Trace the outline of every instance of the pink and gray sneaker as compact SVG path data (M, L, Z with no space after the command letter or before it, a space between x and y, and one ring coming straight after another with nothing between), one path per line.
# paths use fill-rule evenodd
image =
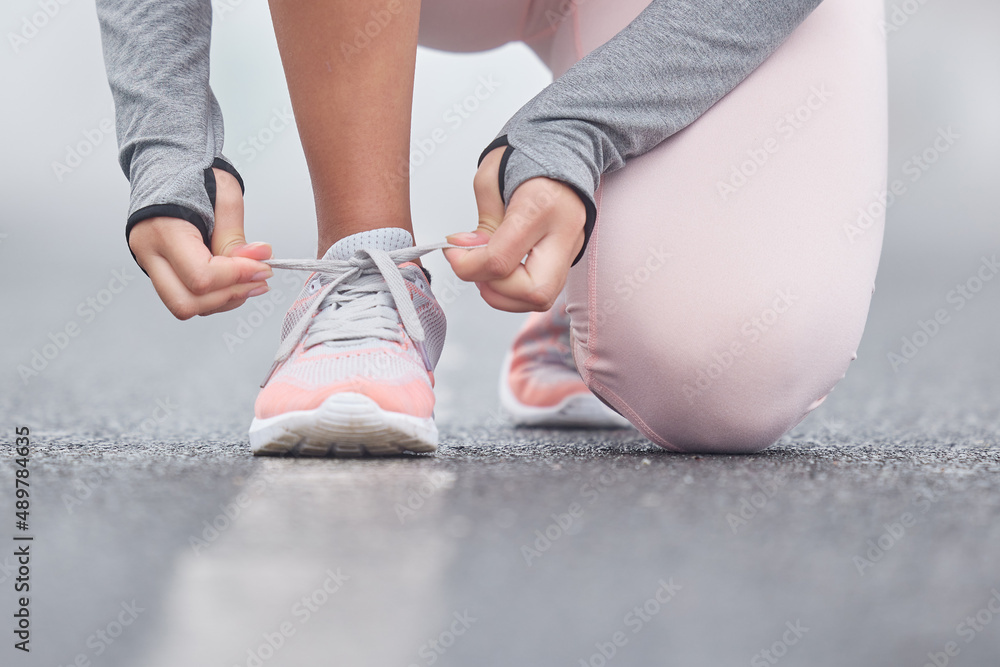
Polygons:
M534 426L598 428L627 428L631 426L627 420L606 405L591 392L582 379L572 356L570 340L570 322L564 297L560 296L555 305L548 311L541 313L531 313L520 330L506 356L500 378L500 391L501 405L517 426Z
M286 314L275 362L257 398L249 435L254 454L290 454L314 456L354 456L436 451L438 435L434 420L433 371L441 354L446 332L445 314L431 292L429 277L413 260L437 246L413 247L411 235L402 229L384 228L352 235L333 245L321 260L270 260L272 267L313 271L299 296Z

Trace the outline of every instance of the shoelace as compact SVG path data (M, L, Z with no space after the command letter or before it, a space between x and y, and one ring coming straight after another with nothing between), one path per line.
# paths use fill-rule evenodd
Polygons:
M444 242L388 251L377 249L362 249L346 260L267 260L263 262L276 269L300 270L318 273L331 278L319 291L293 328L280 343L271 369L261 386L267 382L281 363L289 357L308 330L304 343L307 348L328 341L354 340L370 337L402 341L397 325L400 321L406 333L418 344L423 342L425 333L399 266L439 249L458 247L469 248L475 246L457 246ZM391 296L395 308L388 301L386 292Z

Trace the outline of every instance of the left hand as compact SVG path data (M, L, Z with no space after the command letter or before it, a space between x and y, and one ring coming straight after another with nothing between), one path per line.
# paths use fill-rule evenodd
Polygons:
M476 232L453 234L447 240L455 245L480 245L486 243L486 247L467 250L446 248L445 255L459 279L476 283L484 300L493 308L511 312L544 311L552 307L563 288L571 265L583 246L586 210L579 196L565 183L542 177L530 179L516 189L505 211L498 183L499 165L505 148L501 147L489 153L480 166L473 183L479 214L479 222Z

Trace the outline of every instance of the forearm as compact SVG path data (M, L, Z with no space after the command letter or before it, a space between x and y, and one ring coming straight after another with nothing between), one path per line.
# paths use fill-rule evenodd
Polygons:
M516 188L530 178L542 176L565 182L578 191L593 216L593 199L602 174L621 168L630 158L645 153L698 118L757 68L818 5L820 0L786 0L779 2L751 2L747 0L655 0L627 27L602 46L587 55L522 108L506 125L492 146L509 145L505 169L501 171L502 193L506 203Z
M174 0L168 3L148 0L96 0L106 67L116 110L116 122L120 164L131 185L128 228L144 219L159 216L180 217L199 227L206 242L210 239L214 222L213 201L214 181L210 171L213 163L235 173L235 169L222 159L223 123L221 112L209 85L209 57L212 13L210 0Z

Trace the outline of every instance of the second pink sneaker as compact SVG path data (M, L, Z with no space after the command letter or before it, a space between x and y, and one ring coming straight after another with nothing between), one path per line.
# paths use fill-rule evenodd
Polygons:
M500 378L500 391L501 405L517 425L531 426L610 428L627 428L631 426L627 420L606 405L590 391L582 379L572 357L570 341L570 324L564 297L560 296L555 305L548 311L541 313L531 313L519 332L506 356Z

